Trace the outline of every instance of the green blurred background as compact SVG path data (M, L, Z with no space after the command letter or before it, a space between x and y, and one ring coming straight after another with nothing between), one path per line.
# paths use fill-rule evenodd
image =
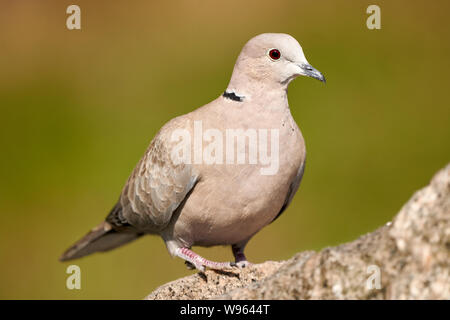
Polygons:
M171 118L190 111L216 98L226 87L236 58L243 44L254 35L265 32L286 32L299 40L310 63L326 75L327 85L303 77L290 84L289 97L292 112L306 139L308 154L307 168L301 187L289 209L282 217L256 235L247 247L247 255L252 262L287 259L301 250L317 250L352 240L388 222L415 191L428 183L432 175L450 160L449 95L450 51L449 1L226 1L187 0L183 1L0 1L0 100L1 111L0 204L0 299L60 299L97 298L140 299L160 285L191 273L179 259L171 259L159 237L146 237L109 253L90 256L75 262L82 270L82 289L69 291L65 286L67 264L56 260L66 248L104 218L115 202L126 179L158 129ZM74 2L81 7L82 31L66 30L66 7ZM366 29L366 6L376 3L381 7L381 30ZM197 251L210 259L231 260L230 248L216 247Z

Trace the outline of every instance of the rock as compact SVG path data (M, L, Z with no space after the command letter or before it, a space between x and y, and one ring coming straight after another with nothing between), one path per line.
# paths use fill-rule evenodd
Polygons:
M218 295L223 294L231 290L244 287L268 277L280 268L283 262L266 261L267 262L242 269L243 270L230 270L230 272L223 272L208 270L203 274L199 273L179 279L161 286L148 296L146 299L208 299L213 298Z
M211 270L182 278L161 286L148 296L147 299L450 299L450 163L432 179L430 185L415 193L396 216L392 222L352 242L317 252L310 251L299 253L289 260L280 262L271 261L230 272L218 272Z

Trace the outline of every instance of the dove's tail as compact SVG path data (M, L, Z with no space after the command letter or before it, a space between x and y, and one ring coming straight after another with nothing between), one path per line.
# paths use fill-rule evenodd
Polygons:
M97 252L107 251L113 249L136 239L140 237L143 234L128 232L119 232L113 229L108 222L104 221L85 235L85 236L64 252L59 261L64 261L76 259Z

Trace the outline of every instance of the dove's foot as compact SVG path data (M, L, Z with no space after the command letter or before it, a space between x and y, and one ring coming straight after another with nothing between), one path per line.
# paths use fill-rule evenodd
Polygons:
M250 261L244 260L242 261L236 262L235 265L239 268L244 268L248 267L252 265L252 263L248 262Z
M232 251L235 258L235 262L234 265L240 268L244 268L250 266L251 264L247 259L243 251L244 249L245 243L244 245L240 244L242 245L235 244L237 245L232 245Z
M215 270L223 270L230 269L236 264L228 262L216 262L205 259L188 248L179 248L175 250L175 255L185 260L185 262L188 268L196 269L204 273L206 267Z

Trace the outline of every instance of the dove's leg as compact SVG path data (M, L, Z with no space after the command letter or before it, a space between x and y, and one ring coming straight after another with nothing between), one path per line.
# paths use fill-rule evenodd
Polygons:
M243 268L247 266L252 265L251 264L247 259L244 253L244 251L245 247L249 240L249 239L246 240L236 244L232 245L232 251L235 258L235 262L238 267Z
M188 248L177 248L175 251L175 255L181 258L192 265L200 271L204 271L206 267L217 270L228 269L235 264L228 262L216 262L205 259Z

